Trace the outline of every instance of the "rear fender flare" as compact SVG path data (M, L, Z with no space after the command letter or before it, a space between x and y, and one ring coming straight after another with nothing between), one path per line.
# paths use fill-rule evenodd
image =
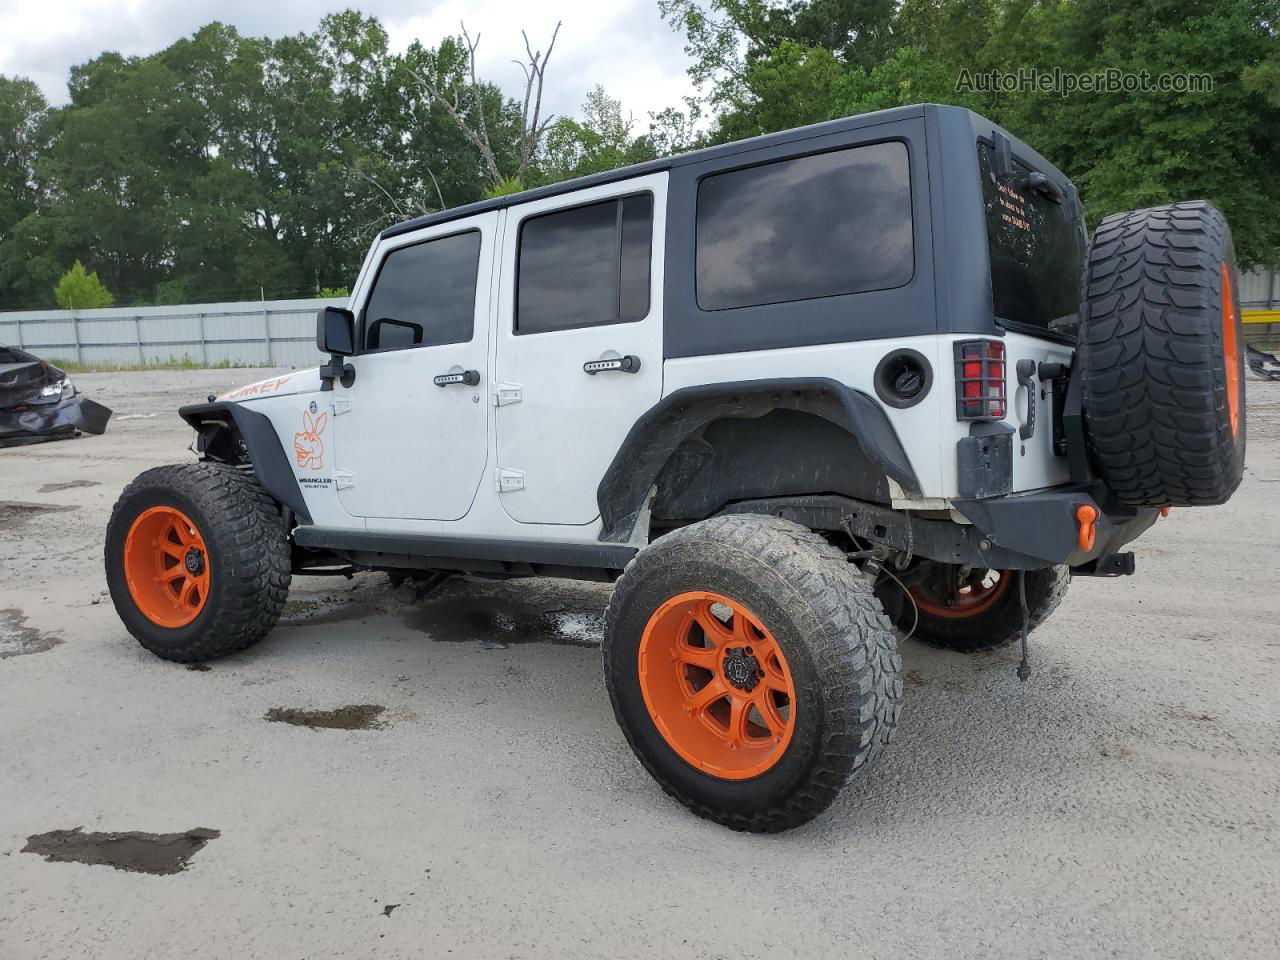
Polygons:
M301 489L273 424L266 415L233 402L213 402L183 406L178 414L199 433L213 423L233 425L242 440L259 483L277 501L291 509L299 523L308 524L312 522Z
M855 437L870 461L911 496L921 496L919 480L885 410L871 397L830 378L780 378L705 384L673 391L635 421L598 486L597 497L603 524L600 541L629 543L646 506L648 495L662 469L681 442L714 421L725 418L755 418L777 410L793 410L812 414L838 425Z

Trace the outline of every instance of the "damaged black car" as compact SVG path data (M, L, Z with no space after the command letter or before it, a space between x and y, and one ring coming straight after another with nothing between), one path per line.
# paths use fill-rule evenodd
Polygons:
M111 414L111 410L82 396L66 373L51 364L17 348L0 345L0 447L68 438L84 433L103 434Z

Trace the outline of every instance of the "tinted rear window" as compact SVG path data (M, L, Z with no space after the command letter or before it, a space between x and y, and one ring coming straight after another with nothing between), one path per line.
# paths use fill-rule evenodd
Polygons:
M775 162L707 177L698 187L696 251L697 299L701 309L711 311L819 298L900 286L910 281L915 266L907 147L899 142L886 142Z
M1075 320L1080 300L1079 275L1086 242L1070 197L1058 204L1044 195L1021 188L1031 170L1015 159L1013 174L998 183L993 171L992 148L984 143L978 143L979 160L985 208L995 317L1003 320L1050 329Z

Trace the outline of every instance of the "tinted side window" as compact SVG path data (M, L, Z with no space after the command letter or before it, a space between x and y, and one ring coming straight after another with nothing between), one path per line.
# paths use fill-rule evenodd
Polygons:
M696 241L697 301L702 310L718 310L819 298L900 286L909 282L915 270L908 153L904 143L887 142L775 162L707 177L698 187Z
M369 351L388 350L466 342L473 336L476 289L481 238L478 230L431 240L393 250L383 261L364 312L365 349Z
M515 333L527 334L638 320L649 313L653 195L642 194L528 218L520 228Z

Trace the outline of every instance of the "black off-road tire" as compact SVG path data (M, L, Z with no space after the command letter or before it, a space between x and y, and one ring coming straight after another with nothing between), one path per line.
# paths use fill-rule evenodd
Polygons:
M1009 583L991 607L971 616L960 618L948 618L920 610L912 637L934 647L965 653L973 653L1005 647L1021 639L1022 617L1017 584L1018 571L1004 571L1001 575L1009 578ZM1069 567L1062 565L1044 569L1026 571L1025 587L1030 632L1044 623L1064 599L1071 580ZM899 604L895 624L904 632L911 630L914 618L912 602Z
M107 529L105 548L106 577L114 605L126 627L145 649L164 659L184 663L212 660L242 651L265 637L275 626L286 601L291 578L291 551L278 506L252 476L225 465L204 462L157 467L143 472L124 490L114 507ZM174 507L190 518L207 545L210 567L210 589L201 612L190 624L176 628L161 627L146 616L134 601L125 577L123 555L125 540L136 517L149 507Z
M1205 201L1192 201L1113 215L1101 221L1090 246L1084 280L1079 352L1085 422L1090 453L1104 481L1120 501L1135 506L1187 506L1221 504L1227 500L1241 481L1245 454L1244 354L1237 297L1238 278L1231 232L1222 213ZM1232 393L1237 414L1233 431Z
M840 551L809 530L788 521L764 516L738 515L711 519L671 532L637 555L620 578L609 607L603 651L605 680L619 725L639 760L667 793L697 814L740 831L777 832L803 824L824 811L854 774L880 756L896 728L902 692L901 663L892 629L868 583ZM736 599L758 616L785 654L796 692L793 737L774 766L748 780L726 780L704 773L678 755L661 735L646 707L639 681L638 651L642 635L654 611L671 598L690 591L707 591Z

